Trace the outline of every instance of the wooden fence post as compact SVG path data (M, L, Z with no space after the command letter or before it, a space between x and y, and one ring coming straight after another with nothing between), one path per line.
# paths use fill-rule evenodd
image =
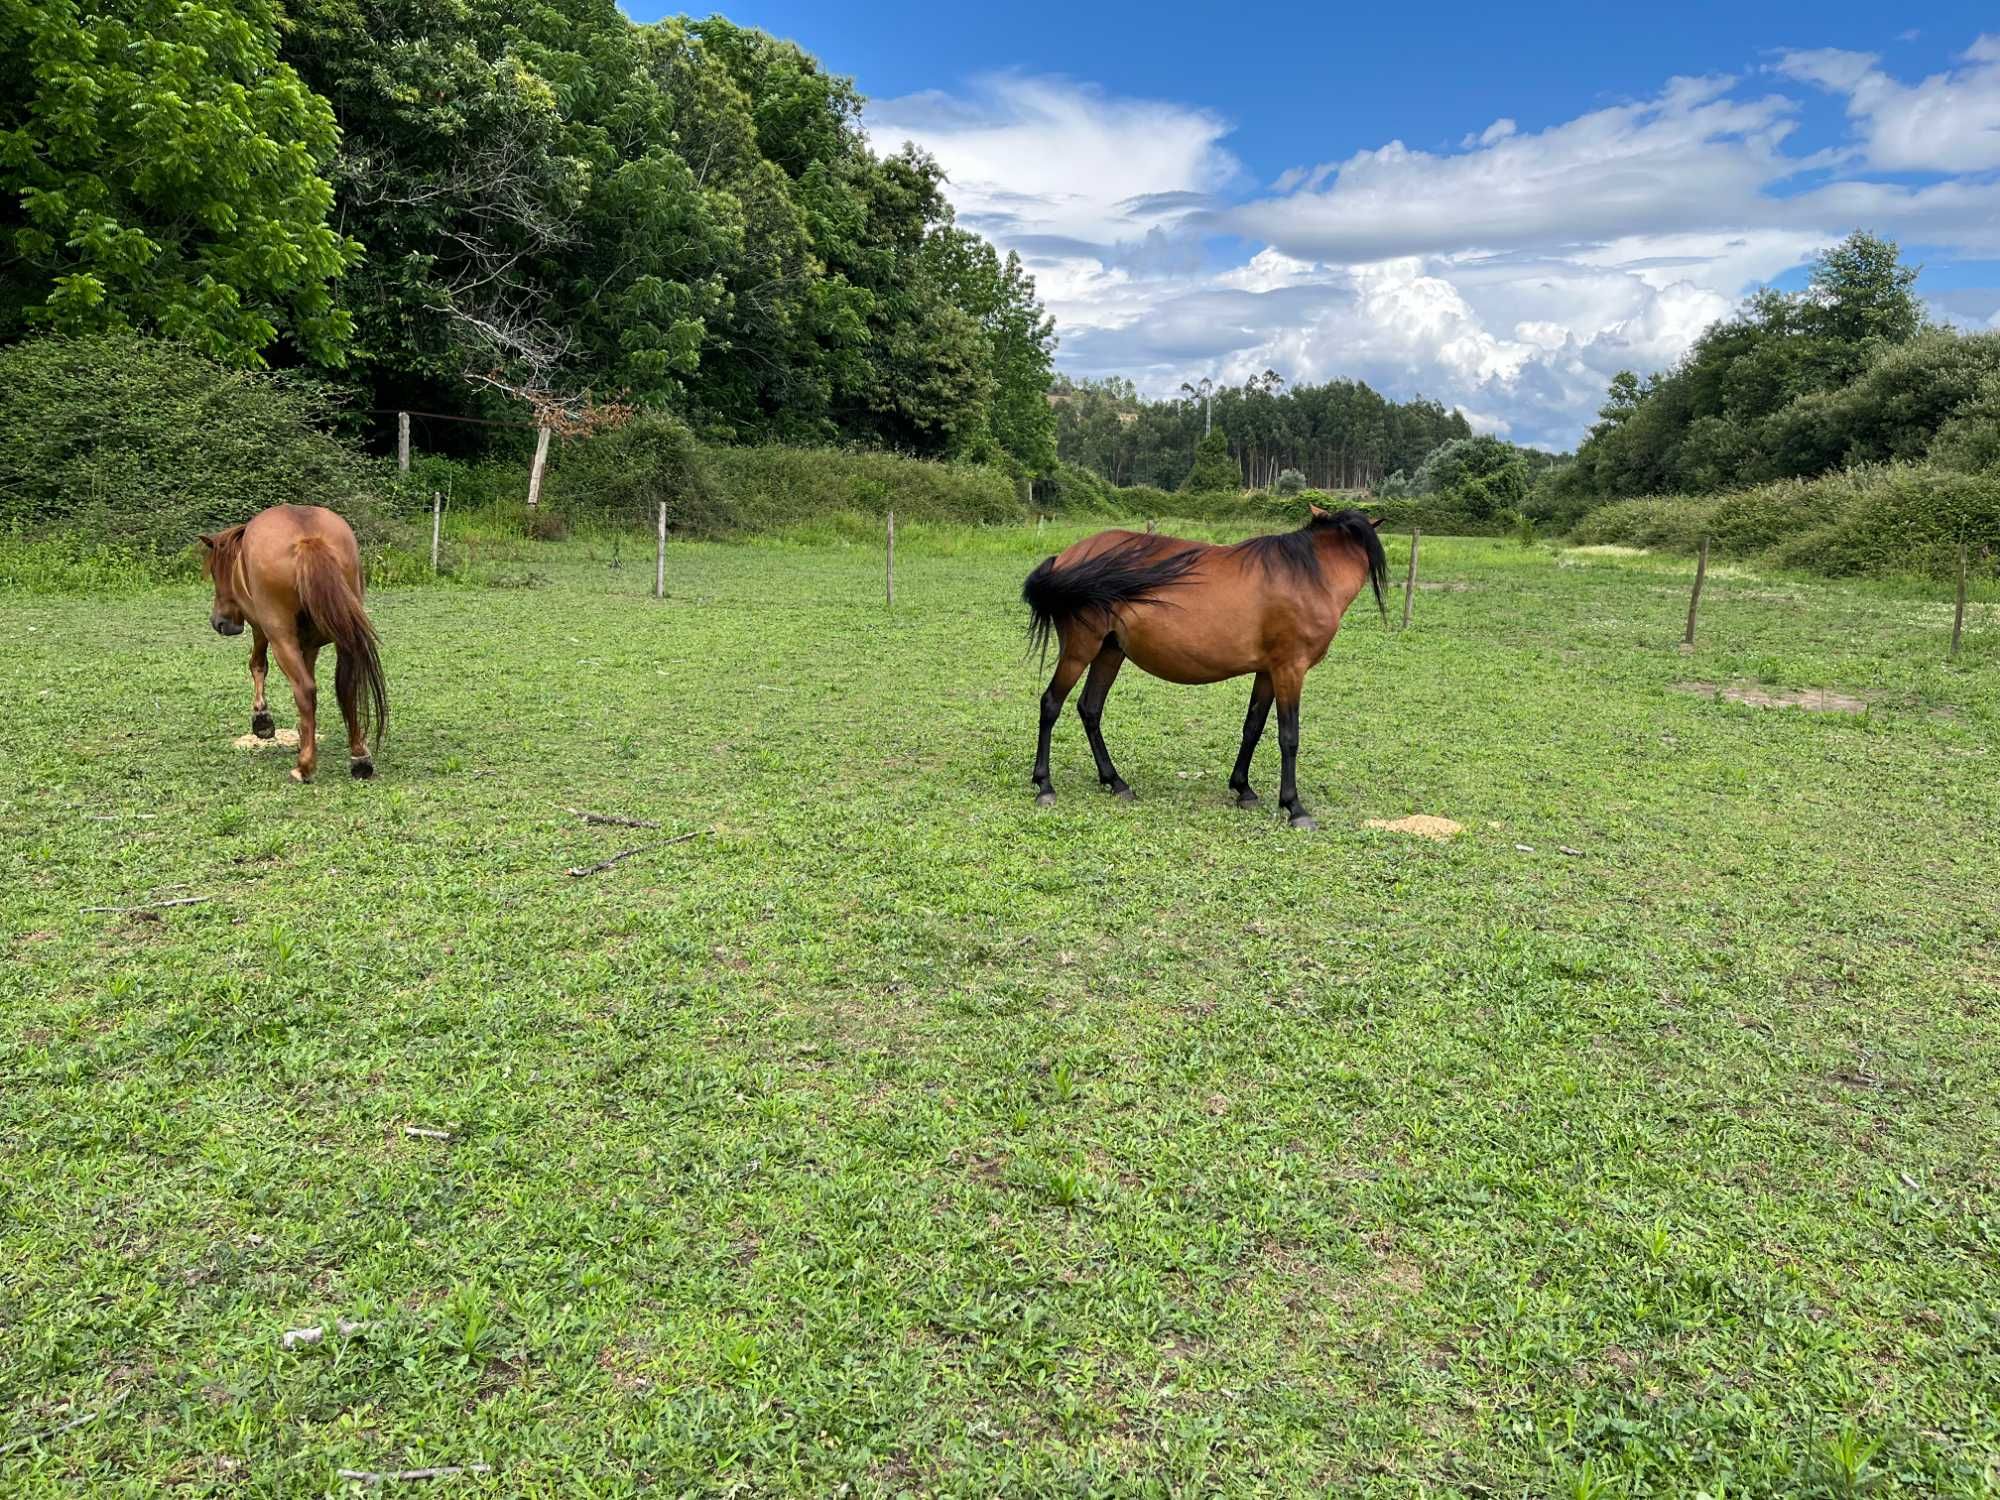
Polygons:
M656 579L655 598L664 600L665 545L667 533L666 502L662 501L659 505L658 513L656 559Z
M532 464L528 492L527 505L532 510L538 508L539 496L552 429L544 425L539 428L536 448Z
M1968 559L1966 544L1961 543L1958 550L1958 564L1955 613L1950 648L1950 659L1955 660L1960 650L1966 603Z
M888 606L893 607L894 601L894 558L895 538L893 509L889 509L886 518L886 600Z
M433 532L431 550L431 566L434 576L438 571L439 567L441 532L441 494L433 491Z
M1155 533L1156 523L1154 519L1149 518L1146 524L1146 533L1151 534Z
M1695 643L1698 604L1704 581L1709 549L1709 537L1705 535L1700 540L1697 570L1691 596L1683 645L1691 650Z
M1420 537L1420 528L1413 527L1411 538L1411 550L1405 585L1405 595L1402 622L1402 628L1407 630L1411 621L1414 585L1417 574Z
M411 457L411 420L409 411L397 411L398 435L398 467L400 473L409 473Z

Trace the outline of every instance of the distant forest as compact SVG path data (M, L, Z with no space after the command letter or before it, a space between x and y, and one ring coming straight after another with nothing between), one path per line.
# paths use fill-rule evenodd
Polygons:
M1179 399L1143 400L1129 379L1075 380L1057 376L1048 399L1055 410L1058 455L1118 486L1145 485L1167 490L1181 489L1193 470L1197 447L1208 430L1223 434L1243 488L1268 488L1287 470L1296 471L1309 486L1328 491L1370 488L1394 473L1415 473L1427 456L1446 442L1472 435L1464 415L1433 400L1392 401L1361 382L1349 380L1289 387L1277 373L1268 371L1240 385L1203 390L1188 385Z

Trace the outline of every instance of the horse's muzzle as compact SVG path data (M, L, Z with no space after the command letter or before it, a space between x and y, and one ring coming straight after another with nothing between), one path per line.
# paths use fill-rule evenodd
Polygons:
M220 618L213 618L211 623L217 632L226 637L232 637L240 635L243 631L244 625L243 621Z

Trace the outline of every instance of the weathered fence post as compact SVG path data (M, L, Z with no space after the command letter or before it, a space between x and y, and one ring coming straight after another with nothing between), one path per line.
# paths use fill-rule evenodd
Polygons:
M409 472L411 457L411 420L409 411L397 411L398 437L398 472L405 473Z
M1146 534L1154 534L1156 527L1156 523L1154 519L1148 518L1146 525Z
M886 601L888 606L893 607L894 601L894 561L895 538L893 509L889 509L886 516Z
M1683 645L1691 650L1695 644L1697 611L1704 580L1709 550L1709 536L1703 535L1699 545L1697 570L1691 596Z
M664 600L665 545L667 533L666 502L662 501L659 505L657 529L655 598Z
M536 448L531 469L527 505L532 510L538 508L539 496L551 434L551 428L544 425L539 428Z
M1960 650L1966 604L1968 560L1966 544L1961 543L1958 550L1958 563L1955 612L1950 649L1950 659L1955 660Z
M1402 628L1407 630L1411 621L1414 585L1417 575L1420 528L1413 527L1411 538L1411 550L1405 585L1405 595L1402 619Z
M431 567L434 575L438 572L440 555L441 529L441 504L442 498L440 492L433 492L433 531L431 549Z

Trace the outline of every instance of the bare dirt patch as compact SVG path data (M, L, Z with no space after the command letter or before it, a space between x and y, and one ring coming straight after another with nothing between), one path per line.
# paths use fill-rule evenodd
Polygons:
M296 750L299 744L299 732L294 728L279 728L271 739L262 739L249 732L232 741L233 747L239 750L253 752L275 749L285 749Z
M1365 822L1365 827L1386 831L1404 833L1439 842L1446 841L1463 831L1463 825L1447 818L1429 815L1417 814L1397 820L1370 819Z
M1864 700L1822 689L1774 692L1749 684L1720 685L1711 683L1689 682L1674 685L1674 690L1698 696L1767 708L1799 708L1811 712L1858 714L1866 711L1869 704Z

